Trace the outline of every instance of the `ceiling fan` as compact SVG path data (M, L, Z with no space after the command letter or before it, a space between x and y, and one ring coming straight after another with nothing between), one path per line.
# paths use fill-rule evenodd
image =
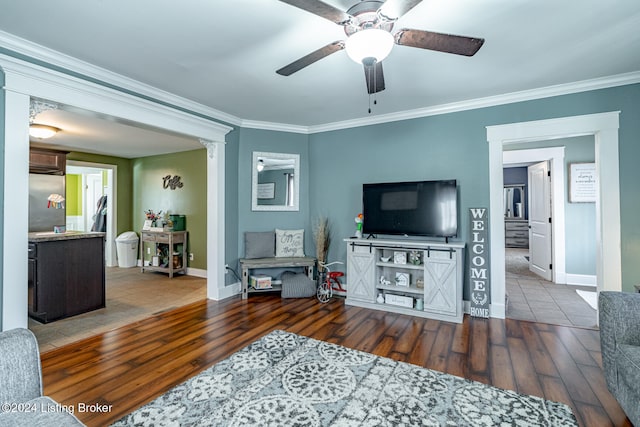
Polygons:
M344 12L333 6L318 0L279 0L285 3L294 6L343 26L347 39L333 42L310 53L276 71L279 75L288 76L335 52L345 49L351 58L364 66L367 89L369 94L377 93L385 89L384 76L381 62L390 52L394 44L468 56L473 56L484 43L484 39L419 30L402 28L392 34L395 21L423 0L362 0Z

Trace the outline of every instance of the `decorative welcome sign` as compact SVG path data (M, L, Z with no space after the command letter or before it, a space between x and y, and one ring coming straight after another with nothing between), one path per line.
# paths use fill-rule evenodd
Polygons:
M478 317L488 318L490 313L489 307L490 303L489 272L488 241L487 243L488 231L488 210L485 208L470 208L470 227L472 235L472 239L470 249L470 271L471 291L470 312L471 316Z

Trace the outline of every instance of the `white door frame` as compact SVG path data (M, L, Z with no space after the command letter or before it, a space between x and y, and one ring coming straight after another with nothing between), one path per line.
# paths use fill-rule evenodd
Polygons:
M67 166L82 167L107 170L107 189L106 193L107 199L107 229L105 239L105 257L106 265L110 267L117 265L116 248L115 241L117 230L117 165L69 160L66 162ZM86 213L91 215L91 211Z
M566 274L565 207L564 203L565 195L564 147L550 147L544 148L515 150L503 151L503 166L506 165L516 163L539 162L549 160L552 179L551 181L553 202L552 203L552 236L553 248L552 252L553 266L552 272L553 282L559 284L566 284Z
M487 126L487 140L489 144L490 225L491 271L491 317L505 318L505 259L503 213L502 209L503 201L503 146L507 144L518 144L526 142L589 135L595 135L595 147L596 173L599 178L597 191L596 210L596 272L598 291L605 290L620 291L622 287L621 258L619 160L618 147L619 111L545 120L491 126Z
M111 117L123 118L146 125L198 138L208 148L207 162L207 297L216 299L225 294L225 259L224 212L225 208L224 181L224 162L225 136L232 128L187 112L188 106L181 109L169 107L170 103L161 104L85 80L80 79L9 56L0 54L0 68L5 74L4 95L4 201L11 200L11 215L3 215L2 243L5 249L2 254L2 318L1 329L5 330L20 327L26 328L28 324L27 303L28 166L29 146L28 130L30 98L33 97L96 112ZM176 105L184 104L183 100L176 98ZM149 88L140 86L140 94ZM199 107L195 103L191 111L197 111Z

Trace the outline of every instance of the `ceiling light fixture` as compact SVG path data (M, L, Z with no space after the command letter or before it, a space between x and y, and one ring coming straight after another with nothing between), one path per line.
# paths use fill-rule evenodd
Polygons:
M55 127L46 125L38 124L31 124L29 128L29 136L40 139L45 139L50 138L60 131L60 129Z
M378 28L369 28L357 32L350 36L345 42L345 49L350 58L358 64L362 64L364 59L369 58L374 58L376 62L380 62L388 56L392 49L395 42L393 35L389 32Z

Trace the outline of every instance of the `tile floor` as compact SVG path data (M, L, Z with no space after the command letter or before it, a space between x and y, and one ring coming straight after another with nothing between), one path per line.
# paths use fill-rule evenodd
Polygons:
M129 268L107 267L106 272L106 308L45 324L29 319L29 328L37 337L41 353L48 351L67 344L141 320L151 315L195 302L206 298L206 279L192 276L177 275L171 280L166 274L154 272L142 273L139 268Z
M506 271L506 287L508 296L506 317L521 320L526 320L559 325L597 329L596 311L581 297L577 294L576 289L595 291L595 287L553 284L528 271L528 262L524 257L529 250L507 248Z

